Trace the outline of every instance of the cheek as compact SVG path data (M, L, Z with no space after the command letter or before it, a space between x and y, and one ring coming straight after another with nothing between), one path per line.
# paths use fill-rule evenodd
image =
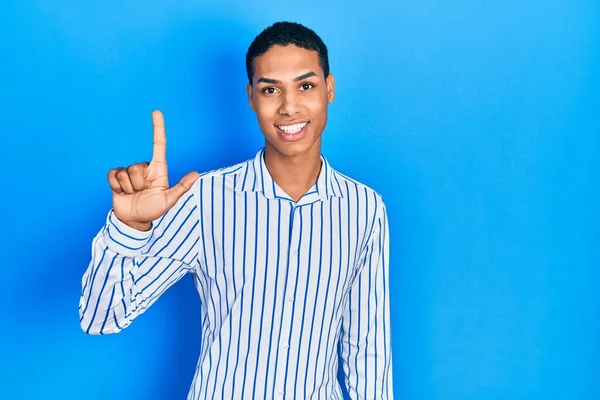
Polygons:
M273 119L277 113L278 107L277 103L274 101L262 101L257 103L255 109L259 121L264 121Z
M328 106L327 95L325 91L324 93L318 92L320 93L315 93L309 97L305 98L305 105L312 111L316 113L320 113L326 111Z
M319 119L325 117L327 114L327 103L322 101L321 99L316 99L310 102L310 104L307 104L309 110L313 117L314 117Z
M273 120L273 113L268 110L264 110L266 109L262 108L256 112L258 120L258 121L261 126L264 126L271 125Z

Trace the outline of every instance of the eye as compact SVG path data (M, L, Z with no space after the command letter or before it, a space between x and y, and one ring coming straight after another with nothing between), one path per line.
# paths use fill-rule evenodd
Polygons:
M304 83L300 86L301 90L305 91L310 89L314 87L314 85L310 83Z
M262 89L261 92L265 94L273 94L277 92L277 89L273 87L266 87Z

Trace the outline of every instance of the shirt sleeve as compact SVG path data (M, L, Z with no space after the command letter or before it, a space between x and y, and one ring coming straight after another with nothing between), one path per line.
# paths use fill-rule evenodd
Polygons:
M375 223L368 243L361 255L359 270L350 290L342 318L342 330L339 344L339 348L344 376L343 383L351 399L393 399L392 357L390 331L389 292L389 229L386 210L383 202L378 210Z
M91 260L82 278L82 291L79 304L80 325L84 332L90 334L107 334L116 333L127 327L138 316L146 311L159 297L165 291L188 272L193 271L198 252L199 231L198 226L199 221L197 200L193 193L194 186L177 203L160 218L152 222L152 228L146 232L136 230L126 225L117 218L112 209L107 216L106 223L93 240Z

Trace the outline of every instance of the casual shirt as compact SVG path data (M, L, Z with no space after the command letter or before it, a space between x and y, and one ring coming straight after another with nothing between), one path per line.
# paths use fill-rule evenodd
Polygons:
M275 183L264 164L264 147L249 161L201 175L188 192L146 232L136 230L119 221L111 209L104 226L93 240L91 262L83 277L79 311L82 330L90 334L118 333L145 311L172 285L188 273L192 274L201 302L201 348L188 399L342 399L342 385L352 399L393 399L389 301L389 238L386 206L377 192L333 169L324 157L317 181L297 203ZM340 362L344 377L339 382L337 374Z

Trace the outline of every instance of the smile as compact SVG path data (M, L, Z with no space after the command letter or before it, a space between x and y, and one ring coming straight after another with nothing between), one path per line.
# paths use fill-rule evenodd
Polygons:
M309 123L308 121L289 125L275 125L280 137L285 141L292 142L301 139L306 131L306 128Z
M278 129L284 132L285 133L292 134L296 134L300 132L308 123L309 122L301 122L303 123L298 123L291 125L276 125Z

